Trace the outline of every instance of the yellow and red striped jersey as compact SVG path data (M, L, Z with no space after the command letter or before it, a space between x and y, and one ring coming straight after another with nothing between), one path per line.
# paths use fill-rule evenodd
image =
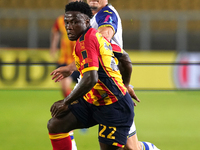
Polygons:
M58 61L59 64L69 64L74 61L74 59L72 55L74 44L75 46L75 41L70 41L68 38L67 33L65 27L64 19L64 15L62 15L58 17L55 22L52 28L52 32L60 32L61 36L60 43L60 53Z
M126 94L126 89L123 83L121 75L117 65L118 65L118 61L116 57L114 56L112 48L111 43L106 40L101 34L97 32L97 30L93 28L89 28L77 41L74 50L73 54L75 58L76 67L77 67L82 77L85 72L93 70L97 70L99 79L95 86L85 95L84 94L84 99L88 102L97 106L105 105L109 105L119 100L118 99ZM122 53L122 49L120 47L116 46L115 47L115 51L120 52Z

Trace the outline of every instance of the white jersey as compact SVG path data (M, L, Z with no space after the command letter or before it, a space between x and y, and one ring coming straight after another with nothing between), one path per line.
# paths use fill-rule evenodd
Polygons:
M120 18L118 13L114 7L112 5L108 4L97 13L96 13L90 21L91 26L96 29L99 30L97 29L104 26L108 26L112 27L115 32L115 33L111 41L111 43L116 44L122 48L123 48L122 31L122 27L121 18Z
M115 33L112 39L111 38L111 43L116 44L122 48L123 49L122 31L122 26L121 19L118 13L114 7L111 5L109 4L104 7L98 12L96 13L90 21L91 26L96 29L97 29L103 26L108 26L112 27L115 32ZM129 137L133 136L136 132L135 124L133 120L133 123L130 129L129 133Z
M149 142L140 142L142 147L142 150L161 150L159 149L153 144Z

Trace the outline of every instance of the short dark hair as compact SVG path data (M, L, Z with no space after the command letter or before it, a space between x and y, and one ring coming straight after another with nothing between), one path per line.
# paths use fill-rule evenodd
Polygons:
M92 16L92 12L88 4L84 2L79 1L79 3L77 0L76 2L72 2L66 5L65 8L65 13L68 11L77 11L82 13L86 15L90 18L92 18L93 14Z

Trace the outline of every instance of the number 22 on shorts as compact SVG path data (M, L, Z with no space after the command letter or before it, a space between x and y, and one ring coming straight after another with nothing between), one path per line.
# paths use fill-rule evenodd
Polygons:
M116 127L108 127L109 129L113 129L112 130L107 136L108 139L115 139L115 136L112 135L116 132ZM105 138L106 134L105 136L104 133L107 128L105 125L100 124L100 126L104 127L99 131L99 136Z

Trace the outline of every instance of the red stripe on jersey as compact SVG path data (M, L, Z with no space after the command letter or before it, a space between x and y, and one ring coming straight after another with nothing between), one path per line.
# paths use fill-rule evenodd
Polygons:
M118 82L115 78L111 78L113 79L115 83L123 94L125 95L126 93L126 89L124 85L122 85L118 84Z
M98 100L99 98L98 103L101 105L105 105L105 102L101 100L100 99L102 99L102 97L98 91L94 89L92 89L93 94L98 98Z
M123 53L123 51L118 45L114 44L111 43L112 49L114 52Z
M100 94L97 90L93 89L92 90L93 94L99 99L101 99L101 95Z
M121 92L125 95L126 91L124 88L126 88L124 86L122 87L119 83L118 85L118 81L114 78L111 77L111 76L105 68L105 65L104 67L103 62L101 58L99 58L99 60L101 64L101 65L105 72L108 76L109 77L113 80L113 82L117 85Z
M91 98L91 94L89 93L88 93L84 96L85 98L85 99L87 102L92 104L94 100Z

